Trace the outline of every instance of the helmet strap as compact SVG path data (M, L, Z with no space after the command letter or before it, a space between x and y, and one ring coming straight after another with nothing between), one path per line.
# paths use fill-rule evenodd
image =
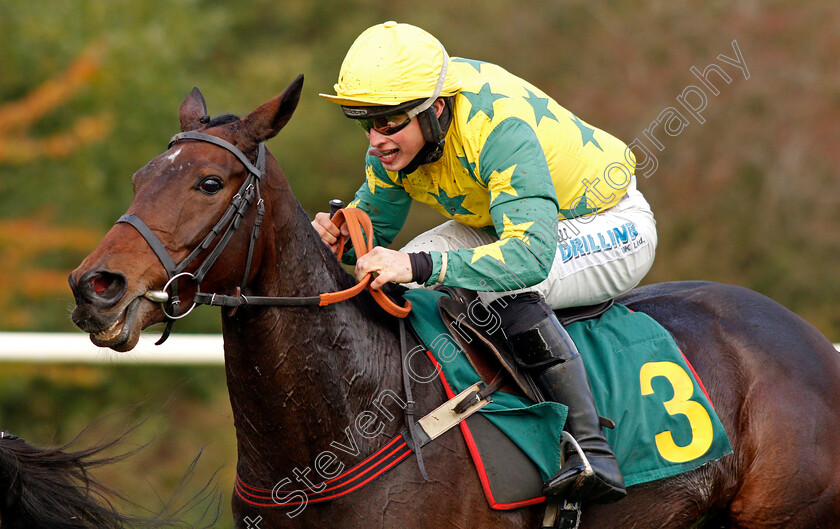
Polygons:
M419 115L417 119L426 143L414 158L402 171L407 174L414 172L421 165L433 163L442 158L445 138L452 120L453 97L447 97L442 99L445 104L439 119L433 105Z

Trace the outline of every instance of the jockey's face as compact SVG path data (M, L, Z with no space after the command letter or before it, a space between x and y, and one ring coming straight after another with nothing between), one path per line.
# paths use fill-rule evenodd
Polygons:
M366 134L369 140L371 148L368 153L378 158L387 171L398 171L406 167L415 157L423 147L426 142L419 124L419 120L416 115L405 128L391 135L384 135L371 128ZM445 104L441 98L434 102L434 106L437 116L440 117Z
M371 148L368 152L377 157L387 171L399 171L408 165L418 153L425 143L425 141L416 116L405 128L391 135L385 135L378 132L374 129L370 129L366 134L369 140Z

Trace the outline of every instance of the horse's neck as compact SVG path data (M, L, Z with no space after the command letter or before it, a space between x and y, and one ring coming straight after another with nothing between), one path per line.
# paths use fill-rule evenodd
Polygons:
M354 418L369 408L384 388L399 388L399 368L397 339L392 329L368 316L368 308L363 301L350 300L330 307L274 308L252 308L232 317L223 317L228 384L237 432L240 476L270 486L286 477L295 480L294 470L311 467L316 456L336 443L362 455L382 441L353 435ZM289 190L281 188L272 196L274 233L268 233L258 278L251 287L253 295L286 296L308 296L349 286L347 276L317 236ZM397 431L400 420L386 430Z

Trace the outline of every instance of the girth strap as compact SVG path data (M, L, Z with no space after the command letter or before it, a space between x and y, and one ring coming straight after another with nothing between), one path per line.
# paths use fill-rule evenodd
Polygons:
M409 457L412 452L419 454L420 448L430 443L490 402L491 398L487 396L483 401L471 404L468 410L456 414L453 409L458 407L458 403L470 398L469 393L478 389L481 384L476 384L452 398L419 420L414 426L416 434L413 438L407 429L403 431L380 449L349 470L316 486L309 484L308 488L282 489L280 484L288 484L288 479L282 480L271 490L256 487L246 483L237 475L234 490L237 496L250 505L262 507L304 507L310 503L318 503L337 499L358 489L390 470Z
M406 399L406 406L404 410L405 418L408 428L408 432L415 452L418 465L422 477L427 481L429 480L425 467L422 455L421 445L419 441L420 438L415 420L415 402L413 398L411 387L411 378L408 374L408 364L409 358L406 341L406 332L404 319L399 319L399 328L401 355L401 366L403 382Z

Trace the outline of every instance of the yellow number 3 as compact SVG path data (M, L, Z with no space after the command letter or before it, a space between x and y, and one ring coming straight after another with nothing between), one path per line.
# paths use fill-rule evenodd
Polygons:
M655 440L657 448L664 459L676 463L686 462L700 457L708 451L713 441L713 427L711 419L705 408L699 403L690 399L694 391L693 381L682 367L672 362L650 362L643 365L640 371L640 378L642 395L649 395L654 393L651 382L654 377L665 377L674 389L674 397L663 404L669 415L681 414L686 416L690 423L692 435L691 442L685 446L680 446L675 443L671 431L666 430L656 435Z

